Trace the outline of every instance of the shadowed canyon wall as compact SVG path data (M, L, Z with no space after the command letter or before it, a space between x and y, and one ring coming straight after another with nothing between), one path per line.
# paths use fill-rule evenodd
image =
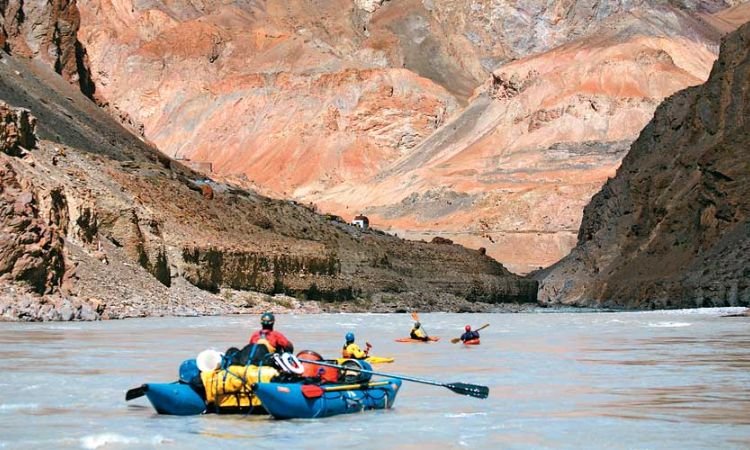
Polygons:
M657 108L655 116L634 143L614 178L608 181L585 209L576 247L564 260L534 276L542 282L540 299L548 303L639 308L750 306L750 74L750 24L746 24L725 38L707 83L675 93Z

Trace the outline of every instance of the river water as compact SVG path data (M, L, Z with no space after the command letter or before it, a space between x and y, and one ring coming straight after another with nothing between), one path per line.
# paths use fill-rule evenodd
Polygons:
M355 331L360 342L371 341L374 355L396 357L395 363L376 366L376 370L449 382L459 381L490 386L490 396L486 401L458 395L445 388L405 382L392 409L316 420L279 421L260 416L220 416L173 417L156 415L145 397L125 403L124 392L145 382L174 381L180 362L207 348L223 349L243 345L258 322L258 316L139 319L90 323L0 324L0 360L5 370L0 380L0 448L127 448L203 449L212 448L361 448L429 449L434 448L606 448L623 449L750 448L750 318L720 318L727 310L707 309L660 312L616 313L422 314L420 318L427 332L443 339L434 344L402 344L393 339L407 335L412 323L409 315L330 314L277 316L277 328L293 341L297 350L312 348L327 357L337 356L346 331ZM492 324L482 332L482 345L471 348L449 343L466 325Z

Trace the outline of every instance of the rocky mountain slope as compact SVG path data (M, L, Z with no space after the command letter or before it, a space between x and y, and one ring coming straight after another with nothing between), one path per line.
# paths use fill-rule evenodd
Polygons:
M466 310L491 308L490 303L535 301L537 282L516 277L487 255L455 245L411 242L376 231L361 231L332 216L322 216L295 202L274 200L205 178L158 152L153 146L128 131L42 62L3 54L0 59L0 143L0 318L28 320L113 318L165 314L203 314L253 311L273 305L273 298L246 294L248 290L269 294L288 294L305 299L323 301L323 308L368 308L385 311L415 308ZM295 300L284 297L277 301L291 305Z
M171 157L188 159L212 175L278 197L293 198L347 218L365 211L376 224L404 236L431 239L438 234L474 248L482 247L516 272L525 272L558 261L574 244L583 206L619 164L622 157L661 99L680 89L704 82L716 53L719 35L750 17L750 10L740 0L599 2L594 0L539 2L430 0L367 0L218 2L82 0L80 37L89 51L97 90L127 121Z
M750 305L750 24L745 24L723 40L720 54L706 83L674 94L658 107L654 118L636 140L613 179L609 180L586 208L576 246L569 256L536 276L542 281L541 300L550 303L614 306L633 308L661 308Z

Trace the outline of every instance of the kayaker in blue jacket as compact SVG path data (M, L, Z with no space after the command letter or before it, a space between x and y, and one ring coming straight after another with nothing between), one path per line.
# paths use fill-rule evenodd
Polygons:
M363 359L367 359L371 345L368 343L366 343L366 349L362 350L355 342L355 337L352 332L348 332L345 336L346 341L342 349L342 358Z
M465 327L465 331L459 339L463 342L481 338L478 331L472 331L470 325L466 325Z

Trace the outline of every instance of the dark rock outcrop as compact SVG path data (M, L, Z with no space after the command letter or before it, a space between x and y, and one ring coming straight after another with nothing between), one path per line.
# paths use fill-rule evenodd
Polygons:
M77 37L80 24L80 15L76 1L62 0L53 0L42 2L31 2L20 0L8 0L0 2L0 49L13 54L30 58L38 58L51 66L70 83L77 85L86 96L93 99L95 90L89 67L87 52Z
M31 115L28 110L17 108L12 108L0 100L0 151L12 156L21 156L29 149L33 148L36 144L36 136L35 132L36 122L36 118Z
M660 105L653 119L632 146L615 178L610 179L585 209L576 248L562 261L534 276L541 281L540 300L546 303L613 306L633 308L664 308L750 305L750 26L749 22L722 40L721 52L706 83L677 93Z
M50 293L61 284L66 269L62 250L63 239L55 226L47 223L40 215L38 200L32 183L19 177L12 165L3 158L0 162L0 281L7 280L22 282L39 295ZM0 102L0 152L12 156L22 156L25 152L24 148L32 148L35 142L34 127L35 120L26 110L9 108L5 103Z

